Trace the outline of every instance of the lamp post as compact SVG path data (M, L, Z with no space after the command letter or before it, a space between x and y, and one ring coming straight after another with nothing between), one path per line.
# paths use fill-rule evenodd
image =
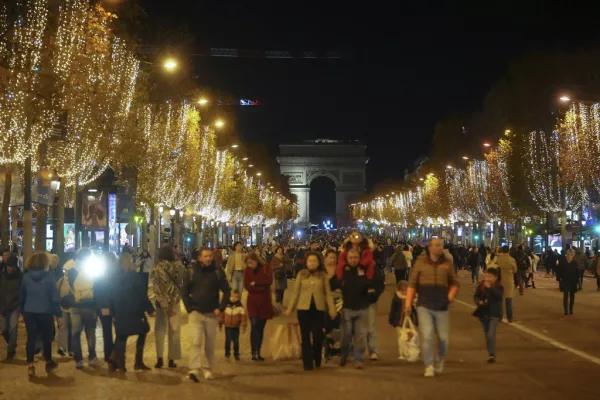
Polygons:
M159 212L159 216L158 235L158 239L157 244L158 242L158 248L162 247L161 246L162 237L161 230L162 222L162 218L164 210L164 208L163 206L159 206L158 210Z
M171 246L174 246L174 223L175 219L176 211L175 209L170 209L169 211L171 223Z

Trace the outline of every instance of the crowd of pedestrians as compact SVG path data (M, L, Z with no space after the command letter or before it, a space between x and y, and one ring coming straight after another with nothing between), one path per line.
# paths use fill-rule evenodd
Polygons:
M296 312L300 332L303 369L308 371L322 366L323 357L331 357L330 343L339 332L339 363L343 368L349 361L358 369L364 369L364 356L373 361L379 360L376 317L387 279L395 280L396 289L389 310L389 323L397 332L399 359L414 361L420 354L424 362L426 378L442 373L449 343L450 307L458 292L457 270L469 269L474 285L475 315L482 324L490 363L496 361L496 329L505 312L508 321L513 322L512 300L518 287L521 295L527 287L535 288L535 270L541 261L549 275L555 276L564 295L564 315L572 315L575 295L583 283L583 270L595 263L579 251L570 248L563 254L548 251L542 259L524 246L489 248L445 245L442 239L432 239L424 246L386 240L373 242L357 230L333 234L316 235L308 242L293 240L248 248L237 242L230 250L203 248L193 250L191 263L183 262L181 255L167 243L159 249L155 262L146 251L134 259L127 250L118 256L111 253L99 257L84 247L58 269L56 258L45 252L36 252L26 261L24 273L19 269L17 257L4 251L0 271L0 327L7 344L7 362L16 357L19 319L24 320L27 336L25 352L30 376L36 375L34 356L41 351L45 361L45 370L49 373L58 366L52 356L52 342L56 340L60 357L72 357L78 370L85 368L81 337L84 332L87 343L87 366L97 368L106 363L110 372L126 372L126 342L131 335L137 337L133 367L136 371L150 370L144 361L144 350L152 319L156 345L156 368L178 368L176 362L182 359L181 334L183 311L187 312L191 343L188 355L189 380L213 379L218 330L225 327L225 358L240 361L240 335L250 328L251 361L265 362L262 351L267 321L281 314L289 317ZM100 325L102 334L103 360L96 353L96 328ZM420 351L409 332L418 333ZM283 305L289 281L292 292ZM242 304L242 292L248 294ZM167 351L165 364L165 338Z

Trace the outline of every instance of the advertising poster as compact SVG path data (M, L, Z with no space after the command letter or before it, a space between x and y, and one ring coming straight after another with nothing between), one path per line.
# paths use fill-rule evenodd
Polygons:
M536 235L533 239L533 250L535 254L542 254L543 252L543 248L542 239L543 239L541 235Z
M64 226L64 252L74 252L75 250L75 224L69 224L65 223Z
M560 234L550 234L552 235L548 235L548 246L552 248L552 250L556 250L560 252L562 250L563 246L562 242L562 238Z
M95 195L84 195L82 199L82 220L81 218L82 229L89 231L97 231L106 229L107 225L107 214L105 202L106 202L105 198L102 193Z
M118 239L117 216L117 199L116 194L108 194L108 202L109 236L109 245L111 251L116 251L118 248L118 244L117 237Z

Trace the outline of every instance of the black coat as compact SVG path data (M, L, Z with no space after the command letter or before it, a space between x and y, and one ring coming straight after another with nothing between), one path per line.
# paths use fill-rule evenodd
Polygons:
M17 269L14 273L10 274L6 271L0 272L0 315L13 311L19 307L19 300L21 284L23 277L23 275L21 271Z
M123 272L116 281L111 294L111 314L115 320L115 328L117 336L146 334L149 330L149 326L144 312L153 312L154 308L148 298L146 289L139 274L134 272Z
M560 291L574 292L577 290L579 279L579 270L577 261L573 260L567 264L566 259L561 261L558 267L557 275L557 279L560 283Z

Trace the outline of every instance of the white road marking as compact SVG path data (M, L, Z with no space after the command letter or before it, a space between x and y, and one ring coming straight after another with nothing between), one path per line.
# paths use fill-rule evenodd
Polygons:
M569 352L595 364L600 365L600 359L587 353L568 346L549 337L524 326L518 323L514 322L507 324L510 326L521 331L529 334L545 342L562 350ZM473 309L477 308L473 305L456 299L455 301L469 308Z

